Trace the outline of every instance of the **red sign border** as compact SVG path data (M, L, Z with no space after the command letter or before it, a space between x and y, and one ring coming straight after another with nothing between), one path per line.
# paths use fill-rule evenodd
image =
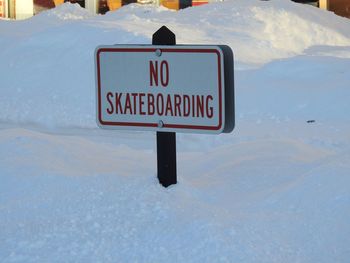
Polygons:
M139 48L131 47L133 48L123 47L122 48L116 47L102 47L97 50L96 55L97 68L98 102L98 120L101 125L111 126L140 127L152 127L157 128L159 123L152 123L130 122L116 122L106 121L102 120L101 86L100 59L100 53L105 52L154 52L158 49L161 49L162 53L171 53L169 52L178 53L213 53L217 54L218 68L218 82L219 104L219 124L216 126L187 125L164 123L163 128L185 129L200 130L206 130L217 131L223 128L222 115L223 110L222 105L222 98L223 90L222 92L221 63L221 53L216 49L205 48L201 49L189 48L173 48L161 47L143 48Z

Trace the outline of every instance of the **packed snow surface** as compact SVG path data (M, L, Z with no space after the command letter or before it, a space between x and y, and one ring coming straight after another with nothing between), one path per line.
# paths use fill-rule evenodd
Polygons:
M24 21L0 20L0 262L257 262L349 263L350 250L350 20L339 17L330 12L287 0L232 0L176 11L151 6L129 5L103 16L91 14L77 5L65 4ZM178 184L166 189L159 185L156 178L156 157L155 136L154 132L110 131L98 129L95 120L94 49L101 44L150 44L152 35L161 25L167 25L176 35L178 44L227 44L234 50L235 59L236 127L232 134L217 135L177 134Z

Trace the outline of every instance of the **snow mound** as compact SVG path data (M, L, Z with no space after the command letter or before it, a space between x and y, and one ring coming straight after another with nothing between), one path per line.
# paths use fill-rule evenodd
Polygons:
M106 20L117 20L125 29L149 36L157 29L164 24L176 33L177 43L188 43L211 44L224 43L234 48L236 59L243 63L260 65L279 58L285 58L301 54L305 50L315 45L338 46L350 46L350 21L335 15L330 12L306 5L295 3L289 0L262 1L258 0L232 0L184 9L178 12L171 11L160 8L147 7L136 5L128 5L116 11L108 13Z
M103 16L94 16L78 5L67 3L27 20L21 21L5 21L0 23L0 31L3 36L0 40L0 69L1 74L0 121L11 123L32 123L48 127L96 127L95 118L94 49L101 44L150 44L152 34L161 26L165 24L176 33L178 44L227 44L234 50L236 69L260 67L271 62L278 63L279 59L302 55L323 57L323 56L350 57L350 21L328 12L305 5L297 4L288 0L261 1L255 0L237 0L214 3L195 8L189 8L176 12L162 7L158 8L151 6L129 5ZM297 67L298 64L281 63L282 71L288 71L290 67ZM329 79L323 79L321 75L318 82L331 86ZM346 72L344 62L339 70ZM273 107L265 112L274 112ZM318 74L315 68L312 74ZM295 103L302 105L302 100ZM248 83L242 82L243 87Z
M3 262L177 262L201 263L224 262L269 263L273 262L294 263L332 262L345 263L349 257L350 176L349 143L344 151L327 150L300 140L271 138L248 140L243 138L247 131L220 139L226 143L222 147L214 146L207 150L203 149L204 138L200 136L197 144L200 151L184 152L183 145L194 143L190 135L179 140L179 185L165 189L161 188L155 178L156 160L154 150L154 134L104 133L99 136L73 134L69 135L49 134L18 128L0 130L0 194L1 206L0 235L2 239L0 254ZM147 149L135 149L136 145L148 143ZM312 137L303 128L303 138ZM254 129L255 136L261 133L261 129ZM237 137L243 141L237 144ZM324 139L324 133L318 133Z
M350 171L350 68L349 21L322 10L287 0L237 0L210 4L177 12L148 6L129 5L104 16L91 15L76 5L66 4L24 21L0 21L0 262L196 262L295 263L345 263L350 259ZM177 134L178 185L165 189L160 187L156 179L156 160L155 133L96 129L93 51L98 44L133 43L150 43L152 35L163 23L176 33L178 43L219 43L231 45L235 53L236 127L233 134L211 135Z
M79 4L73 4L68 2L63 4L62 4L53 9L48 10L39 14L40 19L52 19L56 18L62 20L80 20L89 18L93 16L87 9L83 8L81 8Z

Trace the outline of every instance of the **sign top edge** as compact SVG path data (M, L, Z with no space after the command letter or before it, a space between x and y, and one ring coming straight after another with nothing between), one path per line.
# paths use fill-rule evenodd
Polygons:
M116 49L114 50L123 49L160 49L164 50L169 49L179 49L177 50L196 49L201 50L210 49L219 51L221 53L223 52L221 46L223 45L161 45L141 44L118 44L114 45L100 45L96 47L95 52L96 53L102 49L112 49L110 50Z

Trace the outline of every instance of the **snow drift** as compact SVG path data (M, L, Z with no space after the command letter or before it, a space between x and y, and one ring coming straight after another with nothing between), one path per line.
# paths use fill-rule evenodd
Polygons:
M104 16L94 16L76 5L66 4L24 21L0 21L0 262L263 262L346 263L350 257L350 145L350 89L350 21L325 11L288 1L231 0L183 10L178 12L149 6L129 5ZM236 127L233 133L218 136L178 134L178 184L168 189L160 187L155 177L156 171L155 136L148 132L107 131L97 129L95 121L95 96L93 55L96 45L121 43L150 44L152 35L163 23L176 33L178 44L229 44L235 52L236 112Z
M317 48L331 46L333 49L326 49L329 55L340 53L342 57L350 57L350 33L348 29L350 25L348 20L310 6L297 4L290 1L255 1L239 0L211 4L195 8L190 8L177 12L161 8L146 7L137 5L129 5L115 12L111 12L104 16L93 16L77 5L65 4L55 9L44 12L37 16L24 21L1 21L0 26L1 35L0 46L2 51L0 65L2 77L0 104L2 109L0 113L0 120L16 123L32 123L47 126L59 126L96 127L94 105L95 99L93 52L96 46L100 44L151 43L151 35L164 23L177 34L177 43L206 44L227 44L234 50L237 69L257 67L279 58L287 58L305 53L309 56L321 54Z

